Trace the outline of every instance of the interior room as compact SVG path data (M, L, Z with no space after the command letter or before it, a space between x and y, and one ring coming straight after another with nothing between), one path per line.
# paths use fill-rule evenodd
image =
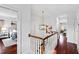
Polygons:
M0 5L3 7L0 7L0 34L1 32L0 36L2 39L0 39L3 43L5 48L12 46L11 50L14 49L16 50L17 52L17 54L78 54L79 52L79 4L7 4L3 5ZM7 36L8 38L1 37L4 36L4 32L6 37ZM12 43L8 42L8 40L12 40ZM0 49L0 50L2 54L2 46ZM5 9L4 10L2 9L1 8L4 7L5 5ZM15 53L16 52L11 52L11 54ZM12 47L15 45L16 45L15 48ZM5 15L5 16L2 15L6 14ZM14 33L13 35L11 34ZM7 51L9 51L8 49ZM8 9L10 10L7 10ZM8 55L8 52L7 53Z
M6 8L7 7L1 7L0 5L0 54L16 54L17 52L17 13L16 12Z

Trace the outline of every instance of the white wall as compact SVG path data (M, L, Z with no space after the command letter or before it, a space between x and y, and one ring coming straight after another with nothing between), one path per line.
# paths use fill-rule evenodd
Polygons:
M31 53L30 46L30 37L29 39L28 34L30 31L31 23L30 25L31 21L31 5L21 5L20 9L21 7L22 9L21 8L22 12L22 53L29 53L27 54Z
M76 37L75 29L76 31L75 24L75 23L77 19L77 13L73 11L73 12L68 13L68 17L67 26L67 41L69 42L76 43L76 42L75 39L76 41L75 35Z

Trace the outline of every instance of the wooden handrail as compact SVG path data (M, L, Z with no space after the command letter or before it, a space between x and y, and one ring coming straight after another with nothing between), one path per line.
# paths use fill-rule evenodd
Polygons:
M30 37L32 37L37 38L43 40L43 38L36 36L29 34L27 35Z
M44 39L43 37L43 40L47 39L52 36L58 33L59 32L57 32L50 34L50 35L45 37Z
M41 37L29 34L27 35L30 37L38 38L39 39L43 40L47 39L52 36L58 33L58 32L53 31L56 33L53 33L43 38L41 38Z

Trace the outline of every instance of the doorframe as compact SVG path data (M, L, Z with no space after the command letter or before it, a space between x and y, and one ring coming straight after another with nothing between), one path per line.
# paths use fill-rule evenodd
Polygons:
M21 10L19 10L19 9L9 5L10 4L0 4L0 7L6 9L11 10L15 12L17 12L17 20L18 18L17 23L17 40L18 38L17 43L17 54L21 54L22 52L22 43L21 45L22 41L22 39L21 41L22 37L22 33L21 35L22 31L22 22L21 24L22 20L21 18L22 18L21 14Z

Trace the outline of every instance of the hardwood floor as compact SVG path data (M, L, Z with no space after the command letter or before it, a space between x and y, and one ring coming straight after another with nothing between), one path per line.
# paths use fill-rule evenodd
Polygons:
M67 42L67 47L64 47L62 43L62 45L58 45L60 44L58 43L55 49L57 54L78 54L77 47L77 45L73 43ZM17 54L17 45L14 45L9 47L5 47L1 39L0 40L0 54ZM65 43L64 45L66 45Z
M9 47L5 47L2 41L2 39L0 39L0 54L17 54L17 45L14 45Z
M77 45L77 44L72 43L68 42L67 43L67 54L78 54Z
M64 42L61 46L59 43L59 40L58 43L55 49L57 54L78 54L77 45L78 44L68 42ZM65 43L66 43L66 44L65 45Z

